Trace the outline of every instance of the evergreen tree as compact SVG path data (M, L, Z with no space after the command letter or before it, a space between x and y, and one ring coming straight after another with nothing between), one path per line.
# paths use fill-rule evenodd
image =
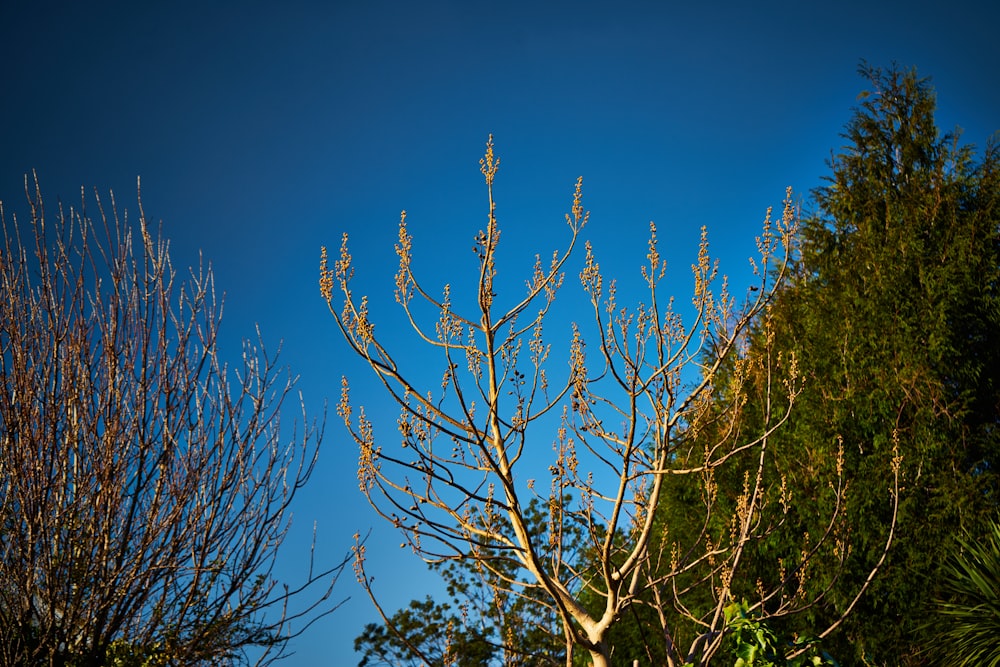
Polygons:
M819 606L789 629L821 627L843 612L880 553L891 517L887 495L892 483L884 461L898 452L902 457L903 485L895 543L881 572L833 640L830 651L847 664L920 664L921 625L930 611L942 557L964 529L981 533L997 511L997 468L1000 449L1000 220L997 146L990 142L977 163L975 147L961 144L959 132L940 134L935 123L935 94L928 80L894 66L885 70L862 64L861 73L870 83L843 135L847 143L831 161L827 184L814 192L815 213L804 220L795 278L777 297L771 309L773 344L786 355L794 353L807 380L794 408L791 425L777 433L773 488L787 487L801 532L822 530L822 472L839 464L838 449L842 446L850 523L838 529L845 542L843 571L814 571L806 583L814 592L832 587ZM772 542L760 545L757 558L777 558L788 546ZM752 344L761 345L766 335L759 331Z

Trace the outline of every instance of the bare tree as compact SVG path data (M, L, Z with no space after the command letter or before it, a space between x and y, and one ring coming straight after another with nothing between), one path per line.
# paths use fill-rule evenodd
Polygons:
M677 309L658 294L665 272L653 224L643 269L647 303L630 308L619 306L615 283L606 280L588 242L579 278L592 306L590 334L574 323L565 372L554 370L543 329L564 279L564 269L586 223L579 179L567 221L570 243L545 263L538 257L524 293L502 309L497 259L500 236L492 188L499 164L490 138L480 164L489 195L488 223L475 239L478 266L476 302L467 314L455 306L448 285L435 297L412 275L412 240L403 214L399 227L395 296L420 343L441 354L441 382L425 387L407 369L412 344L401 357L389 349L369 317L367 297L357 298L350 285L355 273L346 237L332 269L322 250L319 287L351 349L364 358L401 409L397 424L401 447L382 446L364 409L353 405L345 377L338 411L360 448L359 485L375 509L401 531L410 547L427 561L472 558L495 594L499 611L511 597L528 597L543 604L560 619L570 666L574 647L585 649L594 665L610 665L609 631L634 604L655 610L668 665L702 662L719 651L726 632L725 608L733 603L748 547L779 528L790 499L765 481L771 435L787 421L800 385L794 358L783 358L768 346L747 344L752 327L766 337L768 303L785 279L798 219L789 190L781 219L766 217L753 266L755 281L742 305L731 295L710 256L704 229L696 261L691 309ZM785 615L815 603L797 592L810 558L843 558L846 538L838 529L845 488L842 478L830 481L830 524L824 535L803 536L797 560L773 564L777 575L759 583L749 610L765 617ZM674 526L664 509L679 478L698 494L699 516ZM739 416L751 385L781 400L767 401L756 432L747 432ZM542 533L529 527L525 511L534 496L544 498L549 525ZM722 499L716 476L734 467L742 482L737 493ZM555 454L547 469L534 467L529 452L551 443ZM585 552L563 543L569 525L585 527ZM365 568L365 549L356 547L357 577L375 600ZM724 363L735 369L723 387L715 382ZM682 647L681 626L696 628Z
M302 581L291 588L274 580L276 554L290 526L290 503L314 470L323 424L303 418L294 428L279 421L279 411L294 382L260 346L245 343L241 363L229 368L219 353L220 302L216 300L211 269L200 267L179 281L168 257L168 244L150 229L139 201L138 234L119 215L112 195L109 209L97 198L98 221L88 219L83 208L47 217L37 179L27 192L31 226L5 216L0 272L0 597L0 665L212 665L248 662L267 663L285 653L287 641L332 607L327 603L339 567L316 572L309 554Z

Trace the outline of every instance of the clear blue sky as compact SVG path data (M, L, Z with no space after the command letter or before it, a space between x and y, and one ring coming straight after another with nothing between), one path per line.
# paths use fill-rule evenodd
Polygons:
M134 210L136 176L141 176L145 213L163 224L176 265L190 265L201 250L215 268L217 287L226 292L227 355L238 356L238 341L260 327L273 348L283 339L283 359L301 378L299 386L314 413L336 396L342 373L358 379L357 397L372 405L382 399L342 344L316 288L319 246L337 247L342 232L350 233L364 288L376 303L391 302L396 223L404 207L433 286L469 265L472 237L486 218L478 162L487 134L493 132L503 162L497 183L498 213L514 249L548 254L566 236L563 222L576 176L582 175L591 221L588 233L610 273L634 277L643 258L648 221L655 220L683 297L700 226L706 224L725 271L740 285L764 210L779 203L788 184L804 195L818 184L863 82L855 73L861 57L876 65L915 66L937 86L941 127L963 126L966 140L981 145L1000 125L999 4L982 0L866 2L418 2L49 2L5 2L0 10L0 192L6 212L24 214L23 177L36 169L48 202L78 203L80 187L114 190L120 205ZM370 569L389 609L437 588L388 527L378 523L356 488L355 450L331 410L320 468L295 510L296 529L282 564L291 581L308 560L305 544L314 520L318 525L318 558L332 563L347 553L353 532L372 529ZM375 614L348 571L334 593L354 598L296 642L289 667L357 664L351 641ZM512 284L520 291L525 265L513 251ZM394 410L376 411L390 440Z

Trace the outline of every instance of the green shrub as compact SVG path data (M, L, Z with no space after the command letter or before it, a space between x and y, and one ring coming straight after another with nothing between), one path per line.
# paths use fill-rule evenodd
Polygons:
M944 569L943 590L936 603L936 621L930 633L932 640L928 651L939 663L959 667L970 665L981 667L994 667L1000 665L1000 524L991 521L989 532L983 541L975 541L967 537L958 540L960 552L949 559Z
M780 641L772 629L752 611L745 600L739 603L734 602L725 609L726 627L731 633L735 658L734 667L797 667L831 665L837 667L837 662L825 652L819 650L817 645L819 640L815 638L797 638L793 641ZM786 656L795 654L792 658Z

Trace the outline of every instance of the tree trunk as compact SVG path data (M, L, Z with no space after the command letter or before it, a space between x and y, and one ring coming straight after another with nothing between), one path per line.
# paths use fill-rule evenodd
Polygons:
M591 650L589 651L592 661L593 667L610 667L611 663L607 656L603 652L595 650Z

